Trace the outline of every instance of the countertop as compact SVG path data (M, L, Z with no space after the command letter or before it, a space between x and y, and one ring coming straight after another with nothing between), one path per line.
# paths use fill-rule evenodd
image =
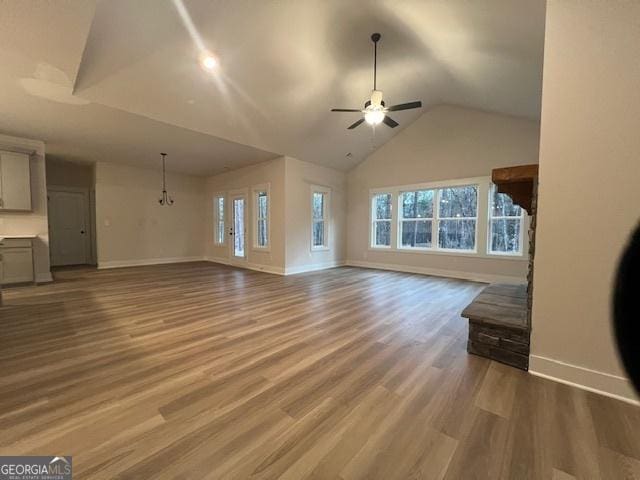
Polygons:
M0 240L5 239L33 239L37 238L37 235L4 235L0 234Z

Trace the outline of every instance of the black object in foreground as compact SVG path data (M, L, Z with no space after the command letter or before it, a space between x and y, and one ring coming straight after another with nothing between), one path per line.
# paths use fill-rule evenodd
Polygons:
M626 248L619 264L615 287L613 301L615 336L619 352L624 366L636 390L640 394L640 225L639 225Z

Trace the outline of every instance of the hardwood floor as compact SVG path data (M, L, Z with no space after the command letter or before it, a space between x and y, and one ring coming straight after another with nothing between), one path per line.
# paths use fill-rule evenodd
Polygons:
M640 478L640 408L546 380L466 353L466 322L458 314L484 285L417 275L348 268L284 277L204 263L195 263L102 271L78 270L59 272L53 285L5 289L5 307L0 309L0 455L73 455L74 479L196 479L247 478L388 479L425 478L432 479L609 479Z

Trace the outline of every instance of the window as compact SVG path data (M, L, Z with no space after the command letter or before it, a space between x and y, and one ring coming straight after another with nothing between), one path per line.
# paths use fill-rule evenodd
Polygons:
M312 187L311 201L312 215L311 250L318 250L328 249L328 232L329 210L329 190L321 187Z
M515 260L523 260L527 247L522 238L526 229L526 213L512 202L509 197L496 193L489 176L398 186L386 186L370 190L369 199L369 249L409 253L474 256L485 257L496 255L510 255Z
M438 248L452 250L475 251L476 246L477 201L478 185L463 186L443 188L438 191L439 202L438 215Z
M400 192L399 244L399 248L428 248L432 247L432 235L434 192L433 190L419 190L415 191Z
M219 245L224 245L226 237L225 236L225 199L223 195L219 195L214 197L214 244Z
M372 218L371 243L372 247L378 247L389 248L391 244L392 205L392 195L389 193L381 193L372 195Z
M264 187L259 187L254 189L254 248L259 249L269 249L269 197L268 186Z
M522 233L523 227L524 210L514 204L509 196L498 192L495 185L491 185L490 191L489 214L489 230L488 253L492 254L513 255L521 255L523 248L523 237Z

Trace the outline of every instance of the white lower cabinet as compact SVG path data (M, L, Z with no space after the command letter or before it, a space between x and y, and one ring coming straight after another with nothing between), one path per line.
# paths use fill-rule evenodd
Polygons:
M17 283L32 282L35 280L34 275L33 250L31 239L5 239L0 242L0 255L2 255L0 274L1 283L6 285Z

